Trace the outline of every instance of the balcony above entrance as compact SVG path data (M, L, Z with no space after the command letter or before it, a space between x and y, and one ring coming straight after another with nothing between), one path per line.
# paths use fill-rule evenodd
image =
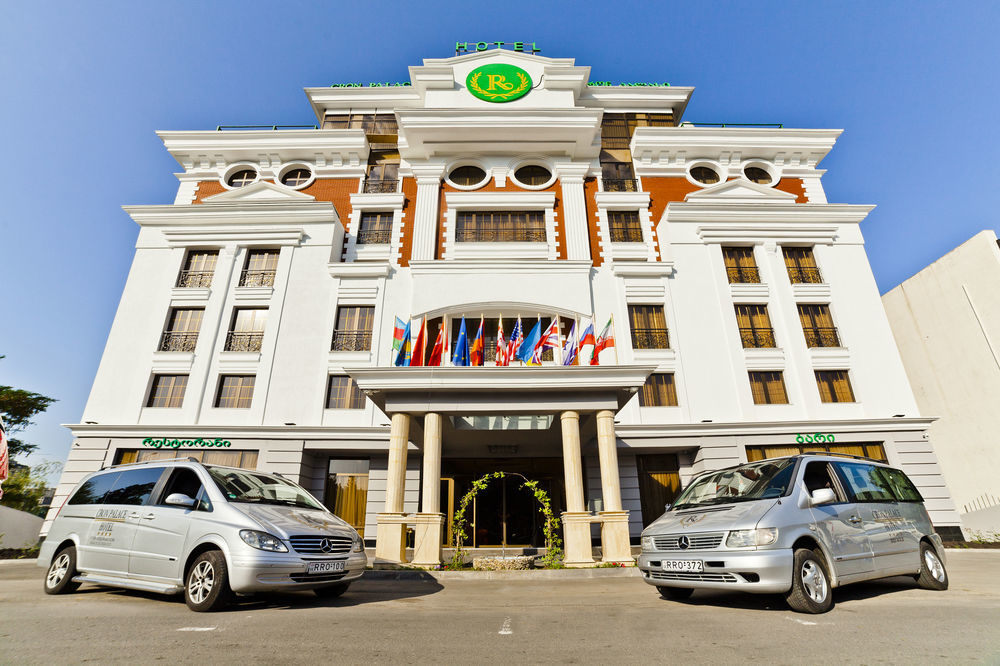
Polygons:
M346 368L347 372L374 403L386 412L461 414L490 413L554 413L566 410L581 411L610 410L617 411L636 393L657 366L651 365L617 365L608 366L474 367L438 367Z

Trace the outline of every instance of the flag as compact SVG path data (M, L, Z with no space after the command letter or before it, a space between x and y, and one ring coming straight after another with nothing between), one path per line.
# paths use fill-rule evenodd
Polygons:
M509 362L508 349L506 342L505 344L502 322L502 318L498 318L498 328L496 348L496 367L508 366Z
M540 317L529 334L523 340L516 355L519 360L527 363L531 361L533 357L535 348L541 338L541 334Z
M481 321L476 335L470 349L470 365L475 366L482 366L484 363L484 317L481 317Z
M423 366L426 353L426 318L424 317L421 321L419 329L413 343L411 358L409 366Z
M558 329L558 319L553 318L550 324L541 336L534 349L531 360L531 365L541 365L541 356L544 350L548 348L557 348L560 346Z
M601 352L608 348L615 348L615 343L613 329L613 318L611 318L596 341L593 357L591 361L591 365L599 365L599 357Z
M406 323L397 316L395 319L392 348L393 352L397 352L402 347L405 328L406 328Z
M394 363L397 367L410 365L411 355L410 322L406 321L398 352ZM395 341L394 346L395 349Z
M2 488L2 482L8 478L9 474L9 468L8 441L3 420L0 418L0 499L3 495Z
M467 366L471 365L465 318L463 316L461 322L459 333L456 342L454 352L452 358L452 365L457 366Z
M564 345L562 353L562 361L563 365L573 365L578 353L578 348L576 336L576 322L574 321L573 325Z
M520 315L511 334L507 349L505 364L506 366L516 358L521 346L523 342L523 332Z
M583 330L578 345L577 354L578 352L578 364L589 364L593 355L593 349L596 345L596 341L594 333L593 318Z
M430 366L440 366L441 364L444 350L444 326L442 322L438 329L438 334L430 355L427 365Z

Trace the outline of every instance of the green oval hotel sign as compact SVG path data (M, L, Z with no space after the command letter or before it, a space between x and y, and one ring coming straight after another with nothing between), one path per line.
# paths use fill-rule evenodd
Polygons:
M532 84L529 74L524 70L513 65L498 63L480 66L471 71L466 80L466 84L469 91L478 98L490 102L499 103L512 101L522 97L530 91Z

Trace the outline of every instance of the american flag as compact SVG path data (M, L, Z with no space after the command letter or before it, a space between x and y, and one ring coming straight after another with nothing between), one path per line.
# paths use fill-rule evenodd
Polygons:
M502 318L498 318L498 330L496 348L496 367L507 366L509 363L509 358L507 355L507 345L505 341L502 322Z
M507 350L506 359L507 365L514 359L520 348L524 340L521 319L519 316L511 335Z
M9 465L8 448L6 430L3 420L0 417L0 484L8 478L9 474ZM0 498L3 498L2 485L0 485Z

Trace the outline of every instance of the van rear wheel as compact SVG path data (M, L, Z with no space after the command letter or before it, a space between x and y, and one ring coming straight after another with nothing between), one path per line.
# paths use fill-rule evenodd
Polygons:
M228 579L228 571L225 558L219 550L210 550L199 555L190 566L185 581L185 601L190 609L199 612L208 612L220 610L227 606L232 598L232 594Z
M807 548L802 548L794 550L793 565L792 587L785 600L793 610L804 613L817 614L827 612L833 606L832 593L827 568L822 556Z
M919 574L915 576L918 586L924 589L935 590L947 590L949 583L948 575L943 563L932 546L926 542L922 542L920 551L921 567Z
M662 598L677 601L681 601L689 599L694 591L693 588L670 587L666 586L658 586L657 588Z
M59 551L54 557L43 581L44 592L48 594L59 594L72 592L79 588L81 584L72 580L77 575L76 562L76 551L74 546L69 546Z

